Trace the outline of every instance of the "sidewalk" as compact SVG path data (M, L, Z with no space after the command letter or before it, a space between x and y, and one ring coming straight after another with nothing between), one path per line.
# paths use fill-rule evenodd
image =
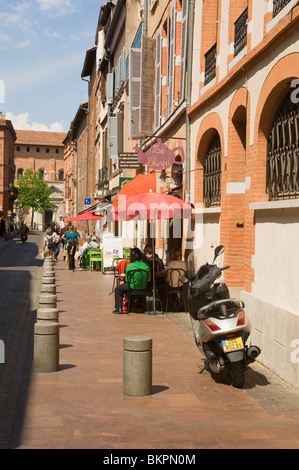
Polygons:
M71 272L65 270L63 261L57 261L56 266L56 281L61 330L60 337L60 371L48 374L33 373L29 394L20 449L182 449L299 448L299 395L257 363L248 375L246 388L240 390L212 379L209 373L198 374L198 366L203 363L192 338L189 318L185 313L153 316L139 314L113 315L114 295L109 295L112 285L112 276L94 272L77 271ZM153 338L153 392L151 396L134 398L122 396L123 337L145 335Z

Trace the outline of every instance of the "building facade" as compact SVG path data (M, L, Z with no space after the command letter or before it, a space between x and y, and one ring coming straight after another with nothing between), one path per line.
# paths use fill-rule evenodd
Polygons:
M16 134L11 121L7 120L4 115L0 111L0 210L3 214L5 220L9 223L13 213L13 203L17 196L17 190L14 186L15 174L16 168L14 158L14 147L16 138Z
M63 218L63 199L64 177L64 141L66 134L62 133L39 131L30 131L16 130L17 137L15 144L15 153L16 179L20 179L28 168L36 172L40 172L44 180L48 184L52 191L50 196L52 203L51 209L43 214L36 213L33 223L36 230L42 230L53 221L57 223ZM31 216L27 215L26 221L30 224Z
M191 243L198 266L212 260L214 247L222 243L225 247L223 263L230 265L224 276L232 294L243 298L252 324L252 341L262 348L261 361L294 386L299 387L299 376L294 349L299 341L299 303L296 286L299 264L291 261L298 259L299 211L299 130L298 114L299 92L299 37L298 33L299 9L297 0L116 0L107 2L101 7L95 37L95 45L87 51L81 77L88 81L89 96L86 129L87 153L83 150L77 153L78 163L85 167L85 197L91 197L93 209L104 200L113 203L120 190L121 178L133 178L139 173L148 174L154 171L156 176L156 191L174 195L194 205L195 219L188 225L189 231L175 240L170 228L167 238L163 238L163 224L158 228L157 249L163 258L175 246L182 247L186 255ZM143 157L156 143L165 145L175 162L160 171L146 164L131 164L137 154ZM143 242L147 234L143 228L137 228ZM122 227L116 225L114 234L122 236Z
M196 249L197 261L201 264L212 260L212 249L221 242L226 248L223 263L231 266L224 278L233 292L243 297L253 326L252 339L262 350L261 361L291 383L299 386L298 365L292 360L295 342L299 335L299 303L295 285L298 274L298 264L291 261L299 255L297 244L299 228L298 120L299 116L298 77L299 38L298 33L299 9L297 1L253 0L246 1L211 0L195 3L194 17L193 58L192 85L192 102L188 112L191 122L192 147L191 154L191 189L194 202L200 213L196 226L198 245Z

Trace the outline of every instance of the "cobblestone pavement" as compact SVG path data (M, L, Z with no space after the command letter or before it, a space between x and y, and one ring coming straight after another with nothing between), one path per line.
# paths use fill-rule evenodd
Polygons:
M206 372L198 374L203 358L195 346L189 317L184 313L170 313L166 315L145 315L139 314L113 315L114 301L111 291L113 277L96 272L67 271L61 259L55 265L58 306L60 313L60 367L58 372L47 374L38 374L26 369L30 382L24 393L18 393L18 405L13 417L17 425L11 426L2 440L3 448L28 449L127 449L169 449L299 449L299 396L297 392L259 363L252 364L246 374L246 383L243 389L236 389ZM124 396L122 392L123 370L123 337L145 335L153 338L153 379L152 396L135 398ZM12 395L17 394L12 383ZM42 267L36 267L41 276Z

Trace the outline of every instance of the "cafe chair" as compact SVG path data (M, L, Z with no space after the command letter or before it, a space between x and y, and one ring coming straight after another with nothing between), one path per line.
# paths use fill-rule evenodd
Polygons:
M167 314L168 310L169 298L171 295L173 299L175 296L183 300L185 311L187 314L187 310L186 299L184 293L184 285L179 279L180 276L186 276L186 271L180 268L174 268L166 270L166 285L165 294L166 298L165 303L165 313ZM167 283L168 276L169 274L169 280Z
M132 284L137 286L140 283L141 279L146 286L145 289L139 290L135 289L134 287L129 289L127 296L128 300L128 314L133 308L139 312L137 313L141 313L140 310L144 313L146 309L146 301L147 289L148 275L147 271L140 269L129 271L127 273L127 282L129 286Z
M101 269L102 267L103 259L102 254L102 250L100 249L90 249L89 252L89 270L92 271L94 270L94 263L100 263Z

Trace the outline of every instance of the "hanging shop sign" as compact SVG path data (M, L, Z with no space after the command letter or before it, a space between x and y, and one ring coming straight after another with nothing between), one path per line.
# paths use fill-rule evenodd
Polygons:
M122 169L133 169L140 168L140 163L138 159L138 153L120 153L119 156L119 168Z
M143 152L141 148L137 146L134 147L138 154L138 159L141 164L146 164L150 169L155 170L165 170L170 167L174 164L178 165L178 164L182 165L184 163L185 157L184 149L181 147L177 147L173 149L169 149L162 141L159 137L156 143L151 146L146 152Z
M133 179L134 178L130 178L120 177L119 180L119 190L121 190L123 188L124 184L125 184Z

